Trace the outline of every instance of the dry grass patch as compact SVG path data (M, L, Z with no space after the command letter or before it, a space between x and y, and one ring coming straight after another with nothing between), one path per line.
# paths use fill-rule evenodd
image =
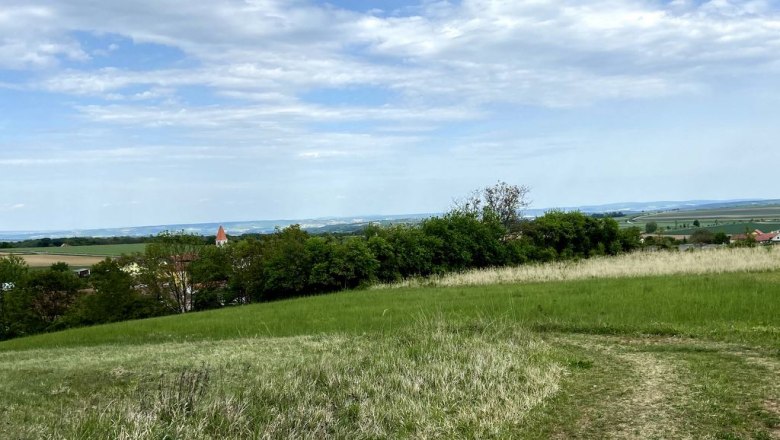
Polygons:
M613 257L599 257L582 260L475 270L429 277L408 279L398 283L378 285L374 288L390 288L436 286L457 286L533 282L545 282L605 278L614 278L656 276L684 274L716 274L738 272L754 272L776 270L780 269L780 246L712 249L681 252L636 252Z
M189 438L504 438L521 429L529 413L556 393L565 368L554 361L551 346L515 326L490 322L455 324L425 322L408 331L388 336L378 334L354 337L331 335L183 344L169 344L116 348L48 350L46 364L34 364L35 350L19 353L24 359L13 360L13 353L5 353L0 362L0 371L16 381L13 387L4 387L1 394L24 393L26 388L38 388L25 380L49 380L47 398L60 402L42 413L40 404L34 417L19 406L0 420L0 429L11 429L20 438ZM41 376L42 370L57 370L57 374Z

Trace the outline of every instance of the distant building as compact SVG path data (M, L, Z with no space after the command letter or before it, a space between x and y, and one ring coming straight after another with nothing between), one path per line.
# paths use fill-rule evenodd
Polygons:
M216 246L221 247L227 244L228 243L228 239L224 229L220 224L216 237Z
M755 239L757 243L769 244L777 235L776 233L762 233L757 235L756 234Z
M91 274L91 270L87 268L79 268L81 269L76 269L72 272L80 278L86 278L90 276Z

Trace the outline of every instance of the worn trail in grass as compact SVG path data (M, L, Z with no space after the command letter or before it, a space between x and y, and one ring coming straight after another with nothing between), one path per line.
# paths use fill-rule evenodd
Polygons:
M474 321L455 325L437 320L420 322L394 335L373 334L360 336L338 334L276 338L246 338L229 340L31 350L0 353L0 402L0 431L4 438L265 438L644 438L775 438L780 423L775 405L780 399L776 382L779 359L766 352L741 345L680 338L626 337L558 333L537 334L505 321Z
M4 342L0 350L0 438L406 438L780 438L780 273L764 273L598 280L532 284L353 292L67 331Z

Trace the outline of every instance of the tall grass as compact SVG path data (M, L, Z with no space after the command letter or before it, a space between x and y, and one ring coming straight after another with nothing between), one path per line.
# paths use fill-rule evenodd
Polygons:
M57 347L97 346L111 344L127 346L143 344L338 333L358 334L378 332L388 334L408 328L422 314L439 314L449 321L458 322L476 318L506 318L533 328L594 333L636 334L641 333L690 335L739 342L761 342L780 347L780 271L772 272L625 278L605 278L557 282L353 291L194 313L75 329L0 342L0 352Z
M530 412L558 392L564 370L550 345L506 320L475 320L467 324L420 318L410 328L391 336L373 335L347 337L340 334L291 338L243 339L218 343L160 344L94 352L86 348L55 350L13 358L0 355L0 369L15 386L14 395L32 394L32 401L0 415L0 432L15 430L17 438L131 439L146 438L506 438L521 429ZM53 386L64 381L71 382L66 392L37 394L33 389L42 381ZM39 375L37 381L25 381L24 376L57 369L62 377ZM41 404L45 394L63 406ZM80 384L75 378L94 378Z
M453 273L425 278L412 278L397 283L376 285L375 289L433 286L456 286L519 283L563 281L599 278L616 278L658 276L684 274L715 274L737 272L756 272L780 269L780 246L769 247L709 249L683 252L636 252L613 257L598 257L574 262L570 261L475 270L459 273Z

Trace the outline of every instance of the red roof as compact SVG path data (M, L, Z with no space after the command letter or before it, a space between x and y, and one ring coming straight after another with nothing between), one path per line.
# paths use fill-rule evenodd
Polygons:
M758 242L762 242L769 241L773 238L779 234L773 233L762 233L764 234L759 234L755 236L755 240Z
M224 229L223 226L220 226L217 233L216 238L217 241L226 241L227 239L227 237Z

